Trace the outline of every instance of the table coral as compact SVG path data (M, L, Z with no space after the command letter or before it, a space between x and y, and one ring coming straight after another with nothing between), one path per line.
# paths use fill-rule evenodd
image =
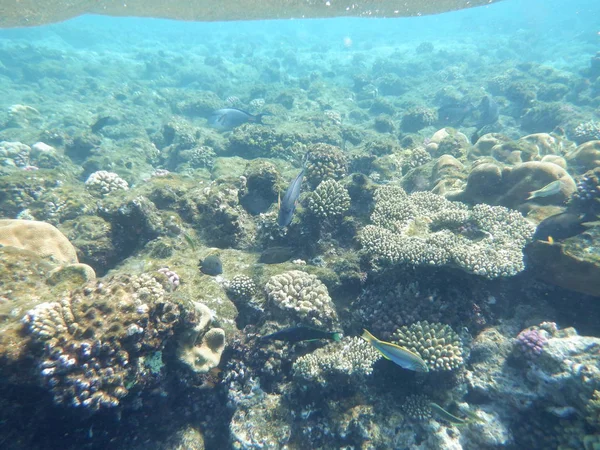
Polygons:
M480 204L470 209L462 203L448 201L444 197L428 192L417 192L409 195L399 186L386 186L378 189L375 196L376 204L371 217L372 225L365 226L358 236L366 254L376 262L389 265L402 264L440 266L456 266L467 272L490 278L514 275L524 269L522 249L533 236L534 226L524 219L521 214L503 207Z

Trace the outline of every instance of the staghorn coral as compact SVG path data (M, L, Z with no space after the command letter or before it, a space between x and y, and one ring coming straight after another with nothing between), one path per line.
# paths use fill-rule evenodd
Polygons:
M179 320L180 308L166 299L164 287L148 273L136 277L120 276L79 289L59 301L42 303L30 310L22 319L33 342L42 346L40 361L38 366L43 384L51 390L56 403L87 408L94 411L119 405L120 399L126 396L130 385L143 385L146 380L136 360L162 349L167 338L172 335L174 326Z
M446 265L456 266L467 272L490 278L514 275L524 269L522 249L533 236L534 227L517 212L499 206L477 205L470 210L463 203L447 201L444 197L428 192L417 192L409 195L399 186L386 186L378 189L375 195L376 205L371 217L372 225L368 225L360 231L359 240L365 252L374 262L390 265L404 264L441 266Z
M295 362L293 368L294 374L298 377L305 380L311 380L323 385L327 384L327 379L334 374L341 374L349 376L368 375L372 374L372 366L382 355L362 339L358 337L347 337L338 342L329 344L311 353L298 358Z
M427 396L420 394L415 394L407 396L401 408L404 414L408 417L415 420L424 421L430 419L432 416L432 410L430 405L431 401Z
M347 190L338 182L332 179L321 182L315 190L310 195L308 201L308 207L313 215L320 219L329 219L331 220L339 218L346 213L350 206L350 197Z
M330 326L337 321L337 314L333 303L324 284L316 276L297 270L292 270L271 277L265 285L265 289L270 304L276 307L273 312L285 313L283 319L292 320L298 320L311 326Z
M104 197L116 191L129 189L128 183L115 173L102 170L91 173L85 183L87 189L95 195Z
M463 365L463 355L464 351L462 343L459 336L447 325L439 323L430 323L426 321L421 321L408 326L401 326L393 335L393 340L399 345L406 348L422 357L426 362L429 369L433 371L448 371L453 370Z
M308 147L308 158L306 164L306 180L310 186L314 189L323 181L329 179L338 180L347 174L347 162L345 157L341 150L337 147L326 143L316 143Z

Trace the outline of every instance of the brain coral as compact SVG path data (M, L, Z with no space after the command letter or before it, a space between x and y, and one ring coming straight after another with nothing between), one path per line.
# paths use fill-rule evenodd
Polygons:
M430 323L425 321L415 323L408 326L401 326L393 335L393 340L399 345L421 356L422 359L426 361L428 368L433 371L446 371L455 369L459 367L463 364L463 346L459 336L447 325L439 323Z
M332 343L311 353L298 358L294 364L293 369L296 376L306 380L313 380L323 384L327 383L327 376L336 373L350 375L370 375L372 372L372 366L382 355L362 339L358 337L347 337L338 342Z
M337 314L326 287L316 276L297 270L293 270L271 277L267 283L265 289L270 304L276 306L276 311L288 313L282 319L298 320L309 325L318 326L331 325L337 321Z
M442 266L447 265L454 266L466 271L489 278L514 275L524 269L522 249L533 236L534 227L517 212L503 207L480 204L470 209L462 203L448 201L444 197L428 192L418 192L408 195L400 186L385 186L378 189L375 196L376 204L371 217L372 224L362 228L359 238L364 250L375 262L392 265L401 264Z

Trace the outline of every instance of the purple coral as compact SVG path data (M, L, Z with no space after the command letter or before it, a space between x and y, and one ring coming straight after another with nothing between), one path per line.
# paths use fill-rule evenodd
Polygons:
M178 274L167 267L163 267L163 268L158 269L158 272L164 274L167 278L169 282L170 286L170 291L174 291L175 290L179 287L180 283L180 278Z
M543 348L548 344L548 340L540 330L534 329L527 329L522 331L518 334L516 344L525 355L533 358L539 356L543 352Z

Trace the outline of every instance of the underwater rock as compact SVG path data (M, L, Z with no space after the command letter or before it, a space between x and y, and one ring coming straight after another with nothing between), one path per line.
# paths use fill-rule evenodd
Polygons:
M63 234L56 228L48 223L28 220L8 219L0 219L0 245L10 246L31 251L42 257L59 264L73 264L78 263L78 260L75 248Z
M566 155L566 158L570 166L576 169L581 173L588 171L600 166L600 140L592 140L580 145L572 152Z
M177 355L179 361L185 364L194 372L198 374L202 374L206 373L213 368L218 366L223 351L225 347L225 332L220 328L215 328L211 327L213 315L209 308L202 303L194 302L185 317L187 331L178 338Z
M527 246L525 252L532 269L532 273L538 278L548 283L578 292L594 296L600 297L600 253L591 244L600 238L599 228L590 228L588 231L558 243L551 243L543 241L536 241Z

